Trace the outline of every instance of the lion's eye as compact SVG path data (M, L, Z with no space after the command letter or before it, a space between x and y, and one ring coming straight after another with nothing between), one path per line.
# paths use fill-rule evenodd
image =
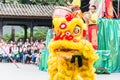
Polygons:
M78 35L79 34L81 29L79 29L81 28L77 25L74 29L73 31L74 35Z
M70 36L70 32L68 31L64 34L66 34L66 36Z

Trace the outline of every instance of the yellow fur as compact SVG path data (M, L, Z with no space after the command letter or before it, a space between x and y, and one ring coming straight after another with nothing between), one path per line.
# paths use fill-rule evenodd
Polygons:
M48 72L50 75L50 79L48 80L96 80L95 75L95 67L94 69L93 64L98 58L98 57L95 53L93 48L92 47L91 43L90 43L87 41L83 39L82 38L83 30L85 27L84 23L83 23L82 19L76 18L72 19L71 21L67 22L65 18L54 18L53 21L54 29L56 34L59 34L57 33L62 32L63 35L66 32L64 31L68 31L75 37L73 38L79 40L78 42L74 42L74 40L65 40L67 39L59 40L54 40L54 38L50 41L49 45L50 57L49 55L48 66ZM78 59L75 59L75 63L71 63L71 61L70 63L72 55L74 55L75 54L71 52L67 52L59 51L61 52L55 51L55 50L61 47L62 47L66 49L70 49L77 50L81 53L76 54L78 55L82 55L82 64L84 64L80 67L78 67ZM76 35L73 34L73 31L76 25L79 25L80 29L80 33ZM62 31L59 27L61 23L65 23L67 24L67 28L66 28L63 30Z

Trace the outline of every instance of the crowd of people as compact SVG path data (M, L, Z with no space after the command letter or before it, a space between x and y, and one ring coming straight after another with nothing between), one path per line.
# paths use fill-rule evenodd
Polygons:
M30 43L29 39L26 39L26 40L24 43L22 39L21 39L17 42L15 42L11 41L10 44L8 44L2 40L0 40L0 61L3 62L12 62L13 59L15 62L19 62L27 64L33 63L38 65L40 60L41 51L45 49L46 48L45 43L46 42L42 40L39 42L38 40L34 41L31 41Z

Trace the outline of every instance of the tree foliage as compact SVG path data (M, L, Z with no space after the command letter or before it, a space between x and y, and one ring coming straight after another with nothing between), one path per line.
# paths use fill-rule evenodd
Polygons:
M34 4L47 5L58 5L65 6L68 1L71 2L73 1L71 0L5 0L7 4L8 3L12 3L11 4L15 3L22 4Z
M48 29L47 27L36 27L38 28L34 28L34 32L33 37L35 39L45 39L46 37L46 36Z
M48 29L47 27L35 27L34 29L33 38L34 40L38 39L36 40L46 39L46 36ZM15 32L15 39L16 41L20 39L20 38L24 39L24 31L21 32L17 33L19 32ZM8 42L9 43L12 39L12 37L10 33L5 34L3 37L2 37L4 41ZM27 32L27 38L31 39L30 38L30 29L28 29Z

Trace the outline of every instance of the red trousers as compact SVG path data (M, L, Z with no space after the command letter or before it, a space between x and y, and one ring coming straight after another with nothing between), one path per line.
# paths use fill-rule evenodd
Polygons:
M98 48L98 37L97 32L98 34L98 29L97 25L89 25L88 28L88 37L89 43L90 41L92 45L95 50L99 49Z

